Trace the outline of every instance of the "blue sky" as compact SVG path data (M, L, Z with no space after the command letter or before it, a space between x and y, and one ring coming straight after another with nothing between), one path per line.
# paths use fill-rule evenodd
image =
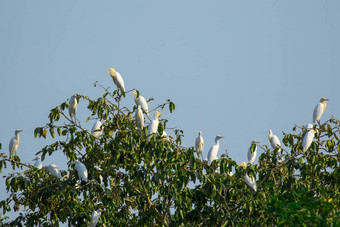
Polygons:
M45 125L49 111L75 93L97 98L104 92L98 88L93 88L93 82L98 81L105 86L115 87L111 78L105 72L112 66L124 77L126 89L138 89L145 98L154 97L155 101L149 104L150 109L170 98L176 105L176 111L171 115L167 110L163 117L169 119L168 126L184 130L183 146L192 146L199 130L203 131L205 142L204 157L213 143L216 135L223 135L219 155L227 149L231 157L238 162L246 161L246 153L253 138L268 145L268 128L282 140L282 131L291 132L292 126L311 123L313 110L320 98L325 97L331 99L321 121L328 119L331 115L340 119L340 63L339 1L319 1L314 0L296 1L167 1L54 1L14 1L6 0L0 2L0 56L1 78L0 101L2 105L0 140L4 152L8 153L8 145L15 129L23 129L18 154L23 162L31 163L35 153L53 140L34 139L33 131L36 127ZM54 164L66 168L61 152L45 159L44 164ZM78 115L83 121L89 115L85 108L85 102L80 102ZM124 103L132 110L133 95L128 95ZM91 130L93 121L85 126Z

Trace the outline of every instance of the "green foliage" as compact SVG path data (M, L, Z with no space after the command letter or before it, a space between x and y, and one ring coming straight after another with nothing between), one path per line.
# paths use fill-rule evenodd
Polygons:
M8 168L7 162L11 163L12 170L24 170L24 172L14 172L6 177L6 190L9 196L0 201L0 208L3 215L10 211L18 212L25 208L25 213L19 213L14 220L6 220L0 216L0 222L18 226L54 226L64 222L74 226L88 226L91 218L91 213L99 208L103 210L99 220L100 226L252 226L338 226L339 220L340 192L339 149L339 121L332 118L319 127L315 125L316 132L314 142L306 152L302 152L302 140L306 131L302 129L298 134L284 134L283 143L289 149L283 152L285 158L281 161L278 157L278 148L272 150L264 146L257 165L240 166L225 154L209 166L196 157L193 147L186 148L181 146L183 131L179 129L174 130L175 138L162 137L162 131L166 128L167 120L161 119L157 134L148 137L146 128L139 129L134 120L134 111L120 105L122 97L116 90L112 93L106 90L104 95L96 100L81 95L77 96L81 105L86 104L90 114L86 122L92 119L103 120L103 135L98 138L94 136L78 122L72 121L66 113L69 104L65 102L50 111L48 124L34 129L34 136L38 138L50 136L57 139L37 153L42 156L42 160L55 153L63 153L68 159L68 170L61 170L62 180L55 177L46 170L23 164L17 155L12 161L1 152L0 170ZM77 159L87 166L89 174L89 182L77 183L78 175L72 163ZM253 190L245 184L244 174L257 177L257 192ZM175 111L175 105L168 99L166 103L155 108L160 110L168 106L170 112ZM235 175L229 174L234 167ZM95 165L99 166L103 171L96 169ZM255 150L255 144L250 150Z

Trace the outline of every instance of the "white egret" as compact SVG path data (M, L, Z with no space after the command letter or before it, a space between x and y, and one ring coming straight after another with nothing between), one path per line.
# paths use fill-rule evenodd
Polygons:
M199 158L202 154L204 147L204 140L202 136L202 132L200 131L199 130L198 136L195 141L195 149L197 153L197 154Z
M313 123L319 122L320 124L320 119L327 106L326 101L330 100L329 99L322 97L319 102L316 106L313 113Z
M100 172L103 170L98 166L97 165L93 167ZM99 176L100 182L102 182L103 178L101 174Z
M93 135L94 136L98 138L99 137L103 134L103 129L101 129L102 123L103 122L97 121L96 121L93 126L91 132Z
M52 174L52 175L60 179L64 178L62 177L60 172L57 166L58 165L52 164L48 166L46 166L42 169L47 170Z
M84 180L86 183L88 180L88 172L86 166L78 160L77 160L75 161L74 162L76 171L77 170L79 178L81 179L79 180Z
M17 129L16 131L15 129L15 135L11 140L9 146L9 154L10 158L13 158L16 153L18 148L19 142L20 139L19 134L22 130Z
M134 94L134 100L136 104L136 105L140 105L141 107L141 108L145 114L149 117L148 108L148 104L146 100L143 96L139 95L138 99L137 96L137 91L133 91L130 93Z
M313 126L312 124L308 124L307 127L308 132L305 134L302 142L302 147L303 147L302 151L305 152L310 146L314 138L315 130L314 132Z
M43 165L41 159L41 158L42 157L38 156L36 158L31 161L35 161L34 167L38 169L41 169Z
M143 129L144 125L144 116L140 105L138 105L138 106L135 113L135 119L138 126L142 129Z
M114 82L118 89L123 90L121 91L125 92L125 87L124 82L122 77L117 71L112 68L111 68L105 73L110 73L111 76Z
M218 159L217 156L219 149L219 140L225 137L219 135L215 137L215 145L213 145L210 149L208 153L207 160L208 160L208 164L209 166L212 162L214 160Z
M147 134L150 135L157 132L158 128L159 120L158 118L162 115L164 114L159 112L160 111L155 111L154 116L154 120L152 120L150 125L148 127Z
M95 227L97 224L99 220L100 214L101 216L101 211L103 210L99 209L97 211L93 211L92 215L91 216L90 227Z
M162 137L164 137L163 141L169 141L169 137L165 131L166 130L163 130Z
M257 154L257 145L255 144L259 143L258 141L254 140L251 143L251 145L249 149L248 148L248 153L247 158L248 156L248 161L251 165L254 162ZM252 152L252 147L254 147L253 150Z
M275 135L273 134L271 129L269 129L269 134L268 138L272 147L272 149L277 149L275 148L280 147L278 150L279 155L280 153L280 158L282 158L281 147L281 144L279 138Z
M69 101L69 114L72 120L74 119L75 121L75 117L77 108L77 94L73 95L72 95Z
M244 179L247 185L250 187L255 191L257 191L256 181L253 177L249 177L248 174L245 174ZM245 169L247 166L248 165L244 162L240 163L239 165L244 167Z

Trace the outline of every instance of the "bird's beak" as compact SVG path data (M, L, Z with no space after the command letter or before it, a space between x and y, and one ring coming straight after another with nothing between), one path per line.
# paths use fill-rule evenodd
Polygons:
M259 141L255 141L256 144L261 143Z
M106 73L110 73L110 70L106 72Z
M22 132L24 130L19 130L19 132Z
M159 116L164 115L163 113L159 113Z
M330 100L326 98L325 101L330 101Z

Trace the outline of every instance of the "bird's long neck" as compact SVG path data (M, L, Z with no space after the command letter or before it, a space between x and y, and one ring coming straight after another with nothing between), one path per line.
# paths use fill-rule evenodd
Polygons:
M219 140L216 140L216 144L214 145L218 148L216 149L219 149Z
M137 102L137 95L134 96L134 100L137 106L138 103Z
M323 103L323 112L325 110L327 105L325 101L321 102L322 105Z
M19 142L20 138L19 133L17 131L15 134L17 142Z

